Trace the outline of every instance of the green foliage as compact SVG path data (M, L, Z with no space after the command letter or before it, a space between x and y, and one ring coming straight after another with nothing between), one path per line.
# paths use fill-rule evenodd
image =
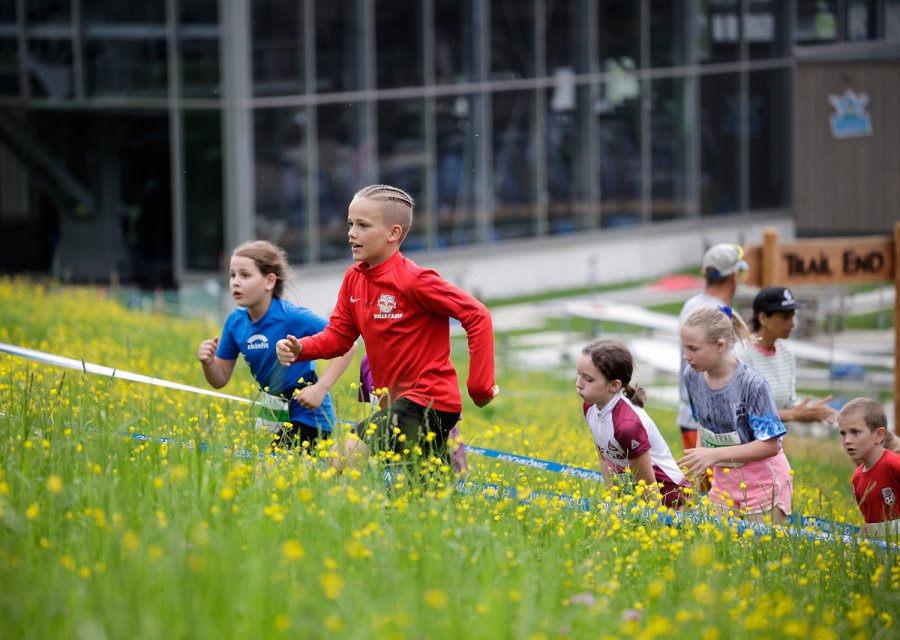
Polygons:
M386 488L378 463L341 476L328 469L328 442L305 458L294 453L264 455L268 437L252 429L246 404L80 373L0 354L0 637L193 638L197 637L500 638L600 637L785 638L893 637L900 608L900 555L865 542L809 539L796 529L776 529L764 536L708 522L668 526L634 495L613 493L603 485L470 454L471 474L460 483L433 461L423 460ZM210 322L131 312L91 290L47 290L21 282L0 281L0 341L197 386L205 385L195 355L198 342L219 332ZM518 371L502 371L499 380L504 394L484 410L467 403L460 431L470 444L597 469L596 454L570 379ZM853 467L836 442L786 437L785 446L795 470L795 510L838 523L860 522L847 482ZM334 393L339 417L356 421L363 413L349 370ZM250 399L256 394L245 366L240 364L227 393ZM650 410L670 444L679 442L673 412L652 406ZM575 509L557 495L589 500L590 510ZM510 487L532 499L523 502L503 495Z

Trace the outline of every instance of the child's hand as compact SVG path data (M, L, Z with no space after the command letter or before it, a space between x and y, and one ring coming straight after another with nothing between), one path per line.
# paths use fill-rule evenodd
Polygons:
M276 345L276 354L281 364L287 366L296 362L302 351L302 345L298 339L292 335L288 335L285 339L279 340Z
M677 461L678 468L687 469L687 474L696 477L701 477L705 474L707 469L711 469L720 461L717 449L704 447L686 449L683 457Z
M215 355L217 351L219 339L218 336L212 339L204 340L200 345L198 349L198 358L201 363L206 364L212 364L215 360Z
M480 407L483 407L490 403L492 400L500 394L500 390L499 386L495 384L491 389L492 395L488 398L480 402L476 401L475 404Z
M321 405L327 392L322 386L318 384L304 386L295 391L293 397L300 405L308 409L318 409Z

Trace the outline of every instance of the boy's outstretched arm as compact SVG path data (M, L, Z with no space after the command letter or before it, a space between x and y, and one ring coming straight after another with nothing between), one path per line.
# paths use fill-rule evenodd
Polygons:
M486 306L470 294L448 283L434 271L426 270L419 276L423 284L417 292L422 296L422 300L428 307L445 315L458 319L467 335L470 359L469 373L467 381L467 390L474 403L480 407L487 406L499 393L499 387L495 384L493 327L490 313Z

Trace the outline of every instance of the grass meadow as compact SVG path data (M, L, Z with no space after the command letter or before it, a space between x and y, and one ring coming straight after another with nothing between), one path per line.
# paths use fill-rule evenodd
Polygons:
M268 437L253 429L248 404L84 373L0 354L0 637L5 638L511 638L897 638L900 613L900 552L863 540L821 536L793 527L757 533L732 524L686 519L675 527L630 494L613 494L597 483L469 454L471 473L463 482L433 466L398 478L387 488L377 465L341 476L326 468L324 448L311 459L292 454L265 456ZM16 280L0 280L0 341L206 389L195 353L200 340L219 333L220 320L185 319L129 310L94 289L39 286ZM564 378L500 369L501 396L484 410L467 403L460 432L473 445L594 469L599 468L571 375ZM794 511L845 526L861 522L848 482L853 468L837 442L788 436L784 444L795 471ZM357 401L352 366L333 393L341 420L359 419L367 408ZM651 394L648 407L674 449L680 446L672 410L655 405ZM243 362L225 393L251 399L257 393ZM458 370L465 376L465 343L453 345ZM574 508L560 495L589 500L589 509ZM510 487L531 500L508 497Z

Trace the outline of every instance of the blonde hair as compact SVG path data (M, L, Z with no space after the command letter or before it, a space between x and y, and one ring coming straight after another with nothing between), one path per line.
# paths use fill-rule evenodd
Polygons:
M719 339L724 340L729 350L733 348L736 341L746 342L751 339L750 330L739 314L733 311L730 306L724 305L720 306L703 306L690 313L682 323L682 327L699 327L704 329L706 341L714 345Z
M405 238L412 224L413 219L414 201L412 197L402 189L388 185L374 184L362 188L354 195L354 199L363 198L374 201L384 203L381 209L385 222L388 226L399 224L402 229L401 243Z
M267 241L257 240L244 243L235 248L232 255L236 257L244 257L252 260L263 275L276 274L276 283L273 289L273 298L282 298L285 285L289 278L289 263L285 250Z
M885 435L882 445L887 449L900 453L900 439L888 429L886 412L879 403L871 399L863 397L858 397L847 402L842 408L838 415L838 422L852 416L859 416L872 432L880 428L885 428Z
M623 394L636 406L643 407L646 399L646 393L643 387L631 384L634 366L632 354L623 343L612 340L599 340L588 344L582 350L582 354L590 356L592 363L608 381L619 380L623 387Z

